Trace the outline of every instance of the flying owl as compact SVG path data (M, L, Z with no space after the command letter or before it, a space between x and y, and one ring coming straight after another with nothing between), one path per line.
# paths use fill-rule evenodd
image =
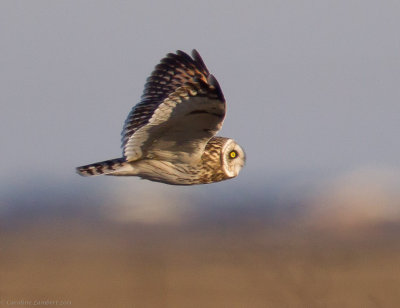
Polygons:
M155 68L151 75L147 80L141 100L130 112L125 122L122 133L122 139L123 157L90 164L76 168L77 172L83 176L105 175L120 176L136 176L153 181L176 185L188 185L212 183L233 178L237 176L245 163L245 154L243 150L233 139L215 136L222 126L226 110L226 103L221 89L216 79L209 72L198 52L194 49L191 56L181 51L167 54Z

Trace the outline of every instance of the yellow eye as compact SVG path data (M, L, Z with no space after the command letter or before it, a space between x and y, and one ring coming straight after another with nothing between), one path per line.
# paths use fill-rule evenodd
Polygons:
M229 154L229 157L232 159L236 158L238 154L237 153L237 152L233 150L233 152L232 150Z

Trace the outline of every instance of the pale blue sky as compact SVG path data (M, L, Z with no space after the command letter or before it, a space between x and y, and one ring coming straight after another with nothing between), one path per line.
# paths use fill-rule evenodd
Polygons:
M188 52L193 48L198 49L210 71L218 78L228 102L228 112L221 135L234 138L245 148L248 158L247 165L238 179L222 184L226 189L234 189L262 180L267 184L283 176L299 178L314 174L334 174L364 166L399 166L400 148L400 2L396 1L0 1L0 99L1 103L0 124L1 155L0 168L0 183L3 187L14 186L30 180L52 178L69 183L80 181L80 185L120 185L121 179L82 179L74 173L74 166L120 156L120 133L124 121L131 107L138 102L145 80L159 60L168 52L180 49ZM134 185L144 185L137 179L127 179Z

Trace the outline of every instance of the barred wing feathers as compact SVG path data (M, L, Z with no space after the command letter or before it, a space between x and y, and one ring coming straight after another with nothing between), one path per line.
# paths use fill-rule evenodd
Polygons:
M151 158L186 161L199 157L204 149L209 139L215 135L221 128L225 114L225 100L218 82L209 72L197 51L193 49L192 57L181 51L177 51L175 55L171 53L162 59L148 79L140 102L131 111L125 123L122 133L122 140L123 154L127 161L134 161L140 158Z

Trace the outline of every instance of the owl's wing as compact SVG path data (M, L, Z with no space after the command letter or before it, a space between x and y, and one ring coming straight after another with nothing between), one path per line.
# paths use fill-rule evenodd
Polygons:
M157 65L147 81L140 103L133 107L125 122L122 134L122 140L123 154L129 162L142 158L150 158L167 159L171 161L188 161L200 157L209 139L215 135L221 128L225 114L225 100L218 82L209 72L197 51L193 49L191 57L182 51L178 51L174 54L170 53Z

